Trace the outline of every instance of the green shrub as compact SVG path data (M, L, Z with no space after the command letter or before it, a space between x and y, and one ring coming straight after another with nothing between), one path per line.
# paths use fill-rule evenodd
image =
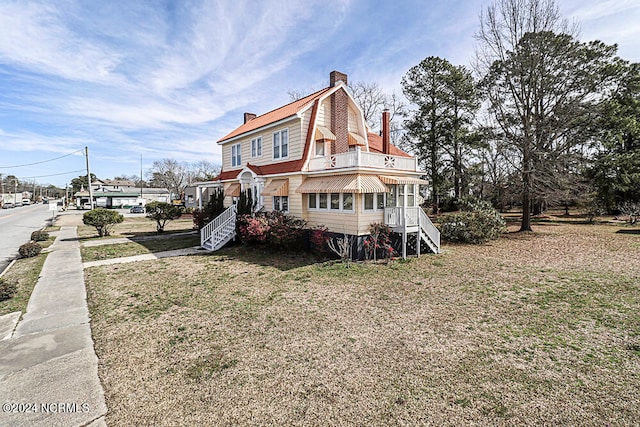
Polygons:
M23 244L19 248L19 253L23 258L27 258L36 256L42 251L42 247L37 243L31 242Z
M17 285L16 281L11 281L0 277L0 301L7 300L11 298L16 294L17 290Z
M109 236L114 226L119 223L123 222L124 216L115 211L102 208L96 208L83 214L83 224L95 227L100 237Z
M441 236L444 240L455 242L478 244L497 239L506 230L506 223L502 217L492 206L489 202L468 199L460 202L461 211L457 213L447 214L440 218L440 226Z
M36 242L41 241L45 241L49 239L49 235L50 234L45 231L39 230L35 230L31 235L31 240Z
M158 232L163 232L167 222L171 220L178 219L182 214L182 209L180 206L176 206L169 203L154 201L146 204L146 215L147 217L156 221L156 228Z

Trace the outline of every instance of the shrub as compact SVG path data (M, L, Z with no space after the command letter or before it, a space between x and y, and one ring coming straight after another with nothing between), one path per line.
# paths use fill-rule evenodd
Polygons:
M109 236L114 226L119 223L123 222L124 216L115 211L102 208L96 208L83 214L83 224L95 227L100 237Z
M176 206L169 203L154 201L146 205L147 217L156 221L156 228L158 232L163 232L167 222L179 218L182 214L182 209L180 206Z
M19 248L19 253L23 258L27 258L36 256L41 252L42 248L38 243L31 242L23 244Z
M11 298L16 294L17 290L17 285L16 281L11 281L4 278L0 277L0 301L7 300Z
M487 201L468 200L460 202L462 210L461 212L444 215L440 220L440 229L443 239L453 242L480 244L490 240L497 239L505 231L506 223L500 214Z
M312 250L316 252L321 255L325 255L331 252L330 248L328 247L328 243L331 238L329 234L326 226L322 225L318 225L310 230L310 241L312 245Z
M198 208L192 210L193 224L193 229L196 230L201 230L206 225L207 221L206 215L205 211Z
M633 202L627 201L618 206L621 213L628 218L627 221L629 224L634 225L637 223L640 218L640 202Z
M391 244L391 230L389 226L383 223L372 223L370 226L370 235L365 239L363 243L365 251L365 257L368 259L372 259L376 260L380 257L385 258L390 258L395 252Z
M37 230L31 233L31 240L36 242L41 241L45 241L49 239L49 233L41 230Z
M306 221L285 214L281 212L269 212L259 213L254 216L245 214L237 216L237 224L240 240L244 243L267 243L273 246L282 248L290 245L296 242L300 237L304 231Z

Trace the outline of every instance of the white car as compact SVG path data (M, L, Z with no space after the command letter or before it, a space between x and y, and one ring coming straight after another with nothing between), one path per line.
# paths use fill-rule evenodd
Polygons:
M22 204L26 206L26 205L30 205L31 203L30 199L23 199L22 202Z

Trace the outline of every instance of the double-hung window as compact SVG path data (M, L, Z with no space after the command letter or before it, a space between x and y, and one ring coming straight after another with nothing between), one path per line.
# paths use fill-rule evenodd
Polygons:
M284 212L288 212L289 203L288 198L288 196L274 196L273 199L273 210L278 211Z
M288 129L284 129L273 133L273 158L276 159L288 158Z
M233 144L231 148L231 159L232 167L234 167L241 166L242 162L241 157L241 144Z
M251 157L260 157L262 154L262 137L258 137L251 140Z
M385 204L384 197L384 193L364 193L363 196L363 201L364 205L363 207L365 211L379 211L384 210Z

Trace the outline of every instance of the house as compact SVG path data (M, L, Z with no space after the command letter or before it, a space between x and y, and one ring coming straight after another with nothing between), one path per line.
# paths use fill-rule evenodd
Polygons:
M170 196L169 190L165 188L144 188L136 187L134 182L122 180L94 180L91 185L92 189L94 206L106 208L128 208L135 205L141 205L143 206L152 201L169 202ZM82 209L90 205L88 191L82 189L73 195L75 199L77 207Z
M309 226L324 225L333 233L357 236L357 245L361 246L374 222L384 222L403 238L400 250L405 258L411 241L418 256L421 241L431 252L440 252L440 237L437 229L418 205L419 186L425 184L416 158L391 144L389 133L389 112L383 112L382 136L370 132L361 110L348 90L346 74L335 71L330 73L330 86L260 116L246 112L242 124L216 142L222 147L223 169L217 180L198 187L197 199L202 203L201 191L205 188L218 187L224 190L226 211L202 230L201 240L204 247L215 251L235 236L235 204L241 191L250 190L259 210L279 210L306 220Z

